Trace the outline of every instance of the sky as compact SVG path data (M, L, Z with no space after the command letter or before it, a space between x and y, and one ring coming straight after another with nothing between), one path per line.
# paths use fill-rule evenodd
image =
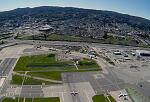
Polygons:
M0 0L0 11L6 11L18 8L30 7L45 6L54 6L71 7L86 8L91 9L104 10L113 11L121 13L128 14L135 16L137 16L149 19L150 21L150 0Z

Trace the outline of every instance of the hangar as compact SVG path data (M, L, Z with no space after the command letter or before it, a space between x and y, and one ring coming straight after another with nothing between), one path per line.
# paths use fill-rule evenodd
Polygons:
M146 50L136 50L137 55L139 56L143 56L150 57L150 51Z

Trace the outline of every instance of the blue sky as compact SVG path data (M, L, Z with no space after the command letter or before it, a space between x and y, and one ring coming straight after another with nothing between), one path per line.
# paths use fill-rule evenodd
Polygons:
M45 6L55 6L72 7L87 8L92 9L105 10L114 11L127 14L138 16L150 19L150 0L0 0L0 11L4 11L13 9L18 8L28 7Z

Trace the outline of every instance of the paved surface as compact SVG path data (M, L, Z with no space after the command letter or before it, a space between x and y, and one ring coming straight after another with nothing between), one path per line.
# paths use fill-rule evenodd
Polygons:
M92 98L95 94L94 90L93 89L90 84L91 83L86 82L83 82L79 83L70 83L68 86L68 83L63 84L61 85L49 86L33 85L24 85L23 87L21 86L9 86L11 87L7 89L7 93L6 96L9 97L17 96L24 97L32 97L30 98L35 97L60 97L61 102L92 102ZM71 92L74 91L70 89L73 88L78 92L78 95L75 96L71 95Z
M41 86L23 86L21 92L20 96L23 97L43 97L44 96Z
M90 82L91 85L96 93L101 93L101 94L107 91L115 91L121 88L125 83L121 80L117 78L113 78L115 77L110 74L104 74L100 72L86 72L82 73L82 72L79 73L73 72L69 73L64 73L62 76L62 78L65 84L66 83L68 82L68 79L70 83L75 83L86 82Z
M149 100L150 100L150 83L145 81L137 83L136 89L140 92ZM139 86L142 85L142 87Z
M8 76L9 73L12 68L16 62L17 59L15 58L7 58L3 60L0 66L0 76Z
M2 60L6 58L18 58L23 54L23 50L27 48L31 48L34 46L30 45L16 45L14 46L8 47L1 50L0 53L0 61L2 58Z

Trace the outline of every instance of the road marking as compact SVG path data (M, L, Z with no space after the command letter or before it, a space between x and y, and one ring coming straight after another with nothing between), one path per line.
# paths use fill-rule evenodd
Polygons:
M25 96L23 101L24 102L25 102Z
M88 102L91 102L89 97L85 91L83 91L85 94L88 100Z
M32 102L34 102L34 98L32 98Z
M111 102L108 96L106 96L109 102Z
M63 92L61 93L62 97L62 102L66 102L64 100Z
M75 62L74 64L77 70L79 70L77 65L76 64Z

